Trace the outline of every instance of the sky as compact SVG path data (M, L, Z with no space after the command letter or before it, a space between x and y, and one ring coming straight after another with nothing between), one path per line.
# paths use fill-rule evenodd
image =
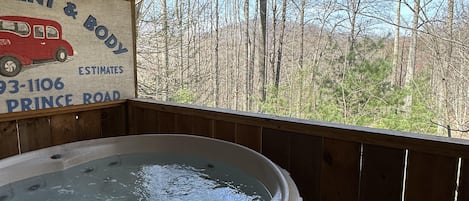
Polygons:
M377 18L363 17L359 17L367 31L366 34L385 35L394 35L394 28L390 23L395 22L396 4L396 0L362 0L362 5L368 7L361 12L369 16L377 16ZM335 5L328 4L331 0L309 0L307 4L306 12L305 16L307 24L312 24L317 26L324 22L320 20L326 18L327 14L333 9L337 10L345 7L347 0L332 0ZM347 13L344 11L337 11L333 14L328 16L328 21L326 21L326 27L333 28L340 32L346 32L350 26L347 19ZM443 15L446 13L446 4L447 0L421 0L421 6L425 7L424 13L429 18L433 18L436 14ZM222 25L225 20L226 12L232 12L232 8L237 1L240 18L241 21L244 15L243 10L243 0L219 0L219 11L221 18L220 22ZM411 27L413 0L402 0L401 11L401 25L407 27ZM300 0L289 0L288 9L289 16L288 20L298 22L298 15ZM144 0L146 7L151 6L153 15L161 15L161 0ZM462 7L468 4L469 0L455 0L455 13L461 10ZM214 8L213 0L189 0L193 7L195 3L204 4L209 8L211 1ZM251 20L255 12L255 0L250 0L250 12ZM173 10L176 0L167 0L167 4L169 10ZM280 19L281 0L277 0L277 8L278 16ZM400 35L408 35L411 31L407 29L400 29ZM271 17L272 4L272 0L268 0L268 6L269 14ZM178 0L187 4L188 0ZM379 2L379 4L371 4L368 2ZM340 26L334 26L340 23Z

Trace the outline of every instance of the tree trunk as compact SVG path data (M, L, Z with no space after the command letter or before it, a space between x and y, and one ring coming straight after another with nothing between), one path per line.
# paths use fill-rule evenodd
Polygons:
M266 43L267 35L266 31L267 5L267 0L259 0L260 5L259 10L260 8L261 28L261 38L259 48L259 87L260 85L259 90L260 99L261 103L264 103L266 99L266 47Z
M164 97L164 101L168 101L169 97L169 45L168 26L167 6L167 4L166 0L161 0L162 8L163 31L164 39L164 57L165 81Z
M186 67L188 71L190 71L194 65L195 61L195 59L190 59L196 55L191 56L191 48L195 48L196 43L196 39L195 34L190 34L196 32L197 23L198 19L196 20L192 19L194 18L191 7L191 1L187 1L187 16L186 21L187 25L187 31L186 35L187 39L186 54ZM198 78L198 77L191 73L191 79L188 80L188 84L187 88L189 89L193 88L192 84L193 82L197 82ZM198 5L197 1L196 4L194 5Z
M231 83L234 78L232 74L235 64L235 58L232 53L235 52L235 37L225 37L224 41L226 42L225 48L223 48L225 52L224 62L226 63L223 66L225 78L225 83L224 88L225 94L224 99L222 102L225 106L225 108L231 109L231 102L232 98L228 97L232 94L227 91L232 91L231 87ZM232 10L229 9L230 5L234 3L234 1L230 1L225 3L225 11L222 13L225 13L224 21L228 28L224 31L227 35L234 36L233 19L233 15Z
M247 112L249 109L249 103L250 95L249 88L250 90L249 81L249 77L250 79L249 72L250 67L249 64L249 39L250 41L249 34L249 0L245 0L244 3L244 15L245 27L244 31L245 39L244 43L245 61L245 104L244 108Z
M453 98L450 87L451 87L452 78L450 80L450 70L452 58L453 46L452 42L453 36L453 28L454 6L454 0L448 0L448 8L446 24L446 37L451 41L445 41L445 54L443 70L443 80L442 78L444 90L443 96L445 108L444 109L444 121L442 125L449 127L451 126L451 115L452 117L451 101L457 102L457 99ZM448 137L450 137L450 130L448 130Z
M182 90L184 87L184 66L183 47L183 32L184 34L183 28L183 24L182 22L183 18L183 14L181 10L183 6L183 4L180 0L176 0L175 3L176 12L176 16L178 21L178 30L179 34L178 38L179 48L178 58L179 60L178 64L179 68L179 86Z
M302 118L303 116L303 109L302 111L303 105L303 88L305 76L303 63L304 59L304 38L305 22L304 18L305 12L306 0L302 0L301 2L300 13L300 41L300 52L298 62L299 67L300 71L300 79L299 88L300 86L298 93L299 93L298 100L298 105L297 112L299 117Z
M361 1L362 0L348 0L348 17L350 25L350 34L348 38L348 46L347 53L345 56L345 67L349 66L353 64L355 59L355 54L356 32L356 19L359 12Z
M405 73L404 82L404 88L409 89L410 91L412 83L413 80L416 63L416 51L417 47L418 27L419 20L420 4L420 0L414 0L414 9L412 27L411 43L409 49L408 61ZM406 114L410 114L411 110L412 102L412 95L410 92L406 96L404 100L404 103L403 110Z
M240 12L241 6L240 2L237 0L235 2L236 6L234 6L233 12L235 12L236 18L236 29L235 34L240 37L235 37L236 53L235 58L236 56L235 77L234 81L235 89L234 108L235 110L239 110L240 88L240 77L241 55L242 41L241 19Z
M277 61L275 79L275 97L278 97L278 94L281 70L282 51L284 40L284 36L286 24L286 14L287 0L283 0L282 7L282 20L281 30L279 41L279 46L277 52Z
M399 54L400 34L400 19L401 11L400 13L401 7L401 0L397 0L396 11L395 21L395 25L393 53L393 57L392 64L393 64L391 76L392 76L391 81L391 85L394 86L396 85L397 75L397 71L399 68L400 63L399 62Z
M259 0L256 0L255 7L255 12L253 16L254 17L253 21L254 23L253 27L252 40L250 40L251 45L250 47L251 53L250 51L249 70L249 80L248 78L249 87L248 91L249 95L248 106L248 111L252 111L253 101L252 95L254 92L254 69L255 65L256 51L257 31L259 7Z
M267 78L269 78L267 82L275 83L275 74L276 76L275 67L276 56L277 42L277 20L278 22L277 15L277 0L273 0L271 1L272 7L272 27L271 36L272 40L271 45L271 49L267 48L268 53L267 51L266 55L268 55L269 64L270 74L273 76L266 75Z
M219 0L215 0L215 46L214 50L215 58L214 64L215 76L214 82L215 81L214 99L215 107L219 107L219 98L220 94L219 90L220 86L220 81L219 62L219 10Z

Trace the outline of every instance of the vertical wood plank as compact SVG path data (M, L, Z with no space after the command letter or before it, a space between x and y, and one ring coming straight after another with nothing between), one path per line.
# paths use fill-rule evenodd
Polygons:
M321 173L322 151L322 137L307 136L307 135L296 134L291 136L291 152L290 167L289 171L298 188L301 195L304 201L320 201L320 183Z
M464 158L461 161L461 166L459 179L458 194L458 201L469 201L469 160Z
M213 121L209 119L201 117L193 117L193 134L200 136L211 137L213 137L212 126L213 128Z
M323 157L321 169L321 201L358 201L359 177L360 144L352 142L338 140L325 138L323 144Z
M93 110L89 111L86 111L76 114L76 132L79 137L79 140L85 140L94 139L102 137L101 120L101 111L99 110Z
M401 201L402 197L403 180L404 172L404 160L405 150L401 149L395 149L373 145L363 144L363 158L360 188L360 201L374 201L378 200L383 201Z
M191 134L193 133L192 129L193 125L193 117L188 115L179 114L177 115L176 116L176 131L177 133L186 134Z
M406 201L419 201L423 200L428 201L450 201L454 200L456 187L457 159L455 158L424 153L412 151L409 151L406 185L405 198Z
M70 113L68 114L54 115L50 117L51 132L52 142L53 145L58 145L76 141L78 141L80 138L76 131L77 131L76 126L76 121L77 121L74 113Z
M175 126L175 114L173 113L159 111L158 114L158 132L161 133L173 133L177 132Z
M124 105L121 105L123 106L108 108L102 110L101 117L101 121L102 133L103 137L109 137L126 135L127 131L126 110Z
M234 124L236 123L218 120L216 121L215 122L215 128L214 137L218 139L220 139L231 142L235 142L236 140L236 125Z
M241 124L238 123L236 126L236 143L243 145L252 149L258 152L262 151L261 150L261 127L249 125Z
M156 133L160 130L159 119L160 115L157 111L148 109L140 108L133 106L129 108L129 133L132 134Z
M135 105L130 103L131 104L128 104L127 112L128 116L127 118L128 126L128 131L130 135L133 135L139 133L138 128L139 130L139 126L138 122L141 121L143 121L143 109L141 108L136 107Z
M139 122L139 127L138 131L140 131L136 134L142 134L157 133L159 129L158 128L158 112L154 110L147 109L143 109L142 113L141 122Z
M262 152L260 152L278 165L287 170L289 170L290 156L290 135L288 132L272 129L267 128L263 128L262 133Z
M18 143L17 129L16 125L16 121L10 121L6 122L0 122L0 159L19 154Z
M21 149L22 152L27 152L39 149L48 147L53 145L52 143L51 130L49 122L49 117L43 117L41 118L27 119L18 121L18 125L20 136L19 134L20 139Z

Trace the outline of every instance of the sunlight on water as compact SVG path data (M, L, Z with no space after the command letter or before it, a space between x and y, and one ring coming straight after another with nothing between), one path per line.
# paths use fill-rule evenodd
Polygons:
M135 194L139 197L139 200L195 200L228 201L261 200L260 195L252 195L250 196L241 191L241 186L237 186L233 181L222 181L219 179L213 180L204 170L185 165L171 164L173 165L157 165L142 167L141 170L134 174L138 177Z

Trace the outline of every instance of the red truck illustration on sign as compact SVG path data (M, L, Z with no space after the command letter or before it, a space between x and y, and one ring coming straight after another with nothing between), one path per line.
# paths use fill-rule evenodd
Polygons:
M18 16L0 16L0 74L4 76L11 77L15 76L20 73L22 67L30 65L37 61L55 60L61 62L67 61L68 56L73 56L74 52L72 46L66 41L62 39L62 27L58 22L51 20Z

